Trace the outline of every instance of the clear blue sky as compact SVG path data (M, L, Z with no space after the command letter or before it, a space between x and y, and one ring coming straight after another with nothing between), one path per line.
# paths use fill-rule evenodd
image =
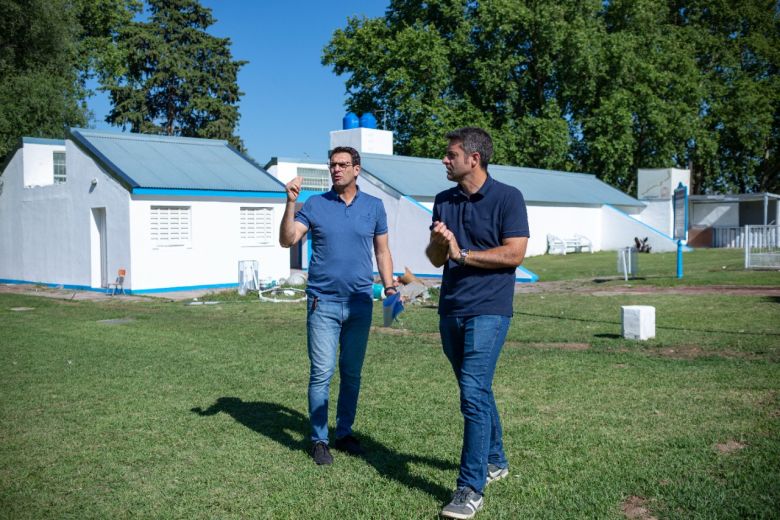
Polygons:
M218 22L208 29L211 35L231 38L233 59L250 61L239 72L239 87L244 94L239 106L241 116L238 131L252 157L262 165L272 157L307 158L324 161L329 145L329 131L341 129L344 110L346 76L336 76L329 67L321 65L322 50L336 29L346 27L347 17L364 15L370 18L383 16L389 0L342 0L335 2L308 0L277 1L273 0L201 0L202 4L210 8ZM94 114L96 128L120 130L103 122L110 107L107 97L100 95L89 99L89 105Z

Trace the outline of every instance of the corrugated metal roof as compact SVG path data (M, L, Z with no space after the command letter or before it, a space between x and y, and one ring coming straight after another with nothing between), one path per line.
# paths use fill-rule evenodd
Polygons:
M220 140L126 133L105 132L84 129L71 129L71 136L115 174L126 182L130 188L146 188L267 192L284 192L284 186L277 180L246 157L230 147L226 141Z
M65 146L65 140L61 139L56 139L33 137L22 137L22 142L25 144L35 144L54 145L58 145Z
M607 204L623 206L645 206L641 202L597 179L594 175L498 165L489 165L489 172L496 180L516 187L522 191L526 201L544 203L585 204ZM361 154L362 168L368 173L404 195L415 197L433 197L439 192L451 188L454 184L446 178L446 172L441 160L391 155Z

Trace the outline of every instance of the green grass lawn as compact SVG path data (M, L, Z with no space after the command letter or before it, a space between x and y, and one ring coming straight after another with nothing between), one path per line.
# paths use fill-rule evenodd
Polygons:
M677 253L637 254L638 274L630 283L662 286L685 285L780 285L780 271L744 270L744 251L739 249L696 249L683 254L683 279L677 279ZM540 281L553 281L579 279L595 280L599 283L624 283L623 277L617 272L617 253L613 251L605 251L591 254L585 253L562 255L544 255L527 258L522 265L540 276Z
M434 518L451 493L457 473L462 429L455 381L439 346L435 308L409 307L392 329L376 329L370 339L356 430L369 454L360 459L336 453L333 467L316 467L307 455L305 305L235 300L200 307L157 301L95 303L3 294L0 298L0 348L4 369L0 384L0 518ZM627 518L622 508L637 504L657 518L779 518L780 512L780 303L774 296L711 294L595 294L566 291L517 295L515 316L494 382L512 474L487 488L485 508L477 518ZM620 337L620 306L640 303L657 307L657 339L633 343ZM709 284L749 284L732 265L721 273L693 269L699 251L685 255L692 268L686 280L710 279ZM590 265L568 267L572 278L599 277L593 271L600 254L566 256ZM528 259L549 273L559 273L561 257ZM751 283L778 286L777 272L770 276ZM646 268L654 255L640 257ZM374 322L382 321L377 303Z

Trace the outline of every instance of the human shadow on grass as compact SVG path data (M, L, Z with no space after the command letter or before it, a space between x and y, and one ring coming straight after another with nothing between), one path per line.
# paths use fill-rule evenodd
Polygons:
M265 402L245 402L236 397L221 397L205 411L199 406L190 410L201 416L211 416L221 412L228 414L235 420L250 429L293 450L300 450L308 453L311 446L308 436L310 426L308 417L297 411L277 403ZM366 453L359 457L375 468L380 475L394 480L410 488L416 488L442 501L450 498L451 490L410 473L410 464L423 464L441 470L455 470L458 466L454 463L435 458L397 452L385 446L370 436L356 432Z

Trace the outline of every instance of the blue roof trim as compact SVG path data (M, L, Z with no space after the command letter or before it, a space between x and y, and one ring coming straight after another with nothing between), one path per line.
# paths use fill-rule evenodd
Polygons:
M86 136L82 135L82 129L72 128L69 132L70 136L79 144L87 150L89 154L97 160L107 170L121 181L129 191L139 186L134 180L127 175L115 164L104 155L88 140Z
M53 139L33 137L22 137L22 142L25 144L35 144L54 145L58 145L65 146L65 139Z
M173 189L175 188L143 188L137 187L132 189L132 195L158 195L171 196L194 197L227 197L250 198L286 198L286 192L271 192L265 191L261 192L243 191L217 190Z

